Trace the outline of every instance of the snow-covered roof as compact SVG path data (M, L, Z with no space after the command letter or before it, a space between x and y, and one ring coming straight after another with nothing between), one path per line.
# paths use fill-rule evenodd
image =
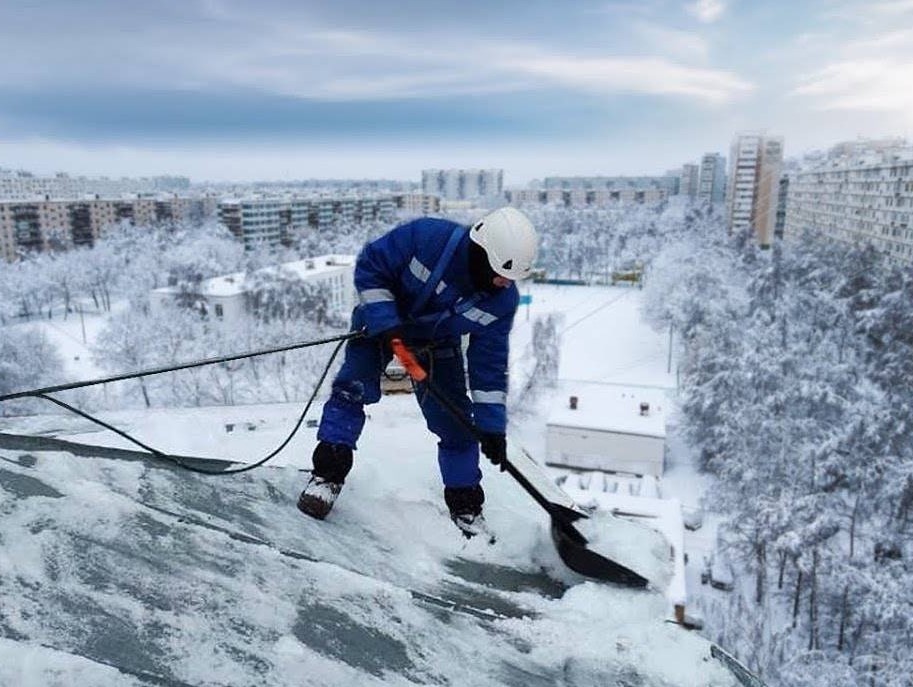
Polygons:
M666 413L669 403L667 392L661 389L581 383L567 386L569 393L554 404L547 420L547 425L595 430L661 438L666 437ZM570 408L569 396L577 396L577 409ZM650 404L646 414L641 414L641 403Z
M430 438L413 398L392 397L372 409L372 429L360 441L360 460L331 516L324 523L303 517L294 505L305 478L295 468L309 467L315 429L304 427L295 449L284 452L289 469L260 469L241 479L211 479L138 461L144 454L49 442L22 451L8 434L11 424L34 435L35 423L60 430L59 415L4 418L0 449L4 517L0 521L6 565L0 567L0 583L11 608L0 644L0 684L64 682L120 686L145 683L289 686L306 682L334 685L466 684L469 664L472 685L562 684L572 664L581 684L612 684L622 674L634 684L685 687L737 687L737 681L712 655L709 641L667 622L668 610L660 595L588 582L563 569L548 540L545 514L511 479L494 471L486 480L488 521L499 536L498 545L463 540L446 516ZM256 459L275 446L274 440L287 434L301 410L294 403L237 407L120 411L103 417L164 450ZM66 438L94 445L101 433Z
M294 273L303 280L307 281L319 276L326 276L338 272L350 271L355 261L355 256L350 255L328 254L291 262L283 263L280 268ZM212 297L227 298L240 295L246 292L245 272L238 272L203 280L200 287L200 292L203 296ZM155 289L154 293L174 294L178 292L177 287L170 286ZM265 273L275 272L276 268L271 267L261 270Z
M616 480L616 476L599 473L589 473L582 475L573 471L550 467L549 473L556 476L566 476L560 487L578 504L585 507L595 506L598 510L642 524L661 533L671 546L672 574L664 590L666 598L672 605L685 605L687 598L687 589L684 558L684 523L681 504L677 498L657 498L655 481L651 477L638 489L618 488L613 491L607 488ZM622 487L633 486L633 481L621 479Z

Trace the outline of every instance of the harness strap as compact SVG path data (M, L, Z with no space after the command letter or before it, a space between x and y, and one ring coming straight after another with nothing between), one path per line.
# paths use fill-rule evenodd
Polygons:
M444 249L429 276L423 288L418 297L414 302L409 314L415 319L415 316L427 302L432 294L440 283L444 273L450 262L457 248L460 241L466 233L464 227L456 227L452 232Z

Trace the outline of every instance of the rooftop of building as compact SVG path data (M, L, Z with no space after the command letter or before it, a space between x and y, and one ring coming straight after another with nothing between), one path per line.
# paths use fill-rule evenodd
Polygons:
M666 417L669 401L665 391L658 389L581 383L572 392L577 401L574 409L566 397L552 407L547 420L548 425L662 438L666 437ZM647 404L646 412L641 411L641 404Z
M318 275L327 275L337 272L345 271L353 266L355 262L355 255L327 254L290 262L284 263L276 267L263 268L260 272L268 274L274 273L278 270L290 271L303 280L309 280ZM246 293L246 273L238 272L207 279L201 282L200 293L205 296L222 297L231 297ZM179 292L179 288L172 286L155 289L153 293L174 294Z

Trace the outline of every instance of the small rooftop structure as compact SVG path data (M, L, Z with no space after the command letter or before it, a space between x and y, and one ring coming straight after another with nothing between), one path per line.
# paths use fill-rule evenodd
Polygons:
M666 393L663 389L592 384L582 384L572 387L573 392L556 403L548 416L546 441L547 447L546 461L547 465L662 477L664 468L666 429L666 411L669 401Z

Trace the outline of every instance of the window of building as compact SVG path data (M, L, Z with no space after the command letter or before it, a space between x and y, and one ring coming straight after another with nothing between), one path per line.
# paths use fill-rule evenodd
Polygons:
M221 319L223 317L224 313L223 305L218 303L214 305L214 310L216 317Z

